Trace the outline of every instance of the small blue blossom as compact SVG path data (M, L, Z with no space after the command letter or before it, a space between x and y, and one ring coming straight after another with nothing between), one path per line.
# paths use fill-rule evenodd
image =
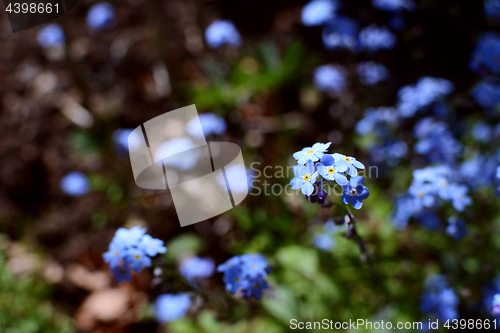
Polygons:
M155 160L163 160L164 164L182 171L192 170L197 164L200 157L200 151L193 148L197 147L191 139L187 137L176 137L162 143L155 152Z
M302 12L302 23L306 26L314 26L321 25L326 23L335 16L335 14L339 7L339 3L335 0L312 0L303 7Z
M343 186L347 185L348 181L346 177L342 174L349 168L348 162L343 159L336 159L331 155L326 154L321 158L321 162L316 165L318 172L324 179L331 181L335 180L339 185Z
M347 164L347 168L346 173L351 176L357 176L357 169L365 169L365 167L361 162L357 161L354 157L350 156L346 156L338 153L335 153L332 155L336 162L337 163L341 163L338 165L343 166L343 163L340 161L345 161Z
M330 235L321 232L315 233L312 238L312 242L315 247L321 250L326 252L332 250L335 245L335 239Z
M446 233L451 236L458 241L462 239L466 234L467 233L466 228L465 222L454 217L451 217L448 221L448 225L446 229Z
M178 294L163 294L158 297L155 304L155 313L156 317L159 322L164 323L170 322L185 317L191 305L191 300L189 295L185 293L180 293Z
M136 226L129 229L123 228L119 228L116 232L109 246L109 250L102 255L104 261L110 265L110 272L114 275L117 282L126 281L131 281L132 278L131 273L132 270L139 272L145 267L150 267L152 263L150 257L160 253L164 253L168 250L163 246L163 241L153 238L145 233L147 229Z
M493 136L493 128L487 124L481 121L476 123L472 126L471 133L472 137L477 141L485 143L489 143Z
M39 45L43 48L48 48L54 46L59 46L65 44L65 36L63 30L60 25L53 23L55 24L50 24L44 27L38 32L37 39Z
M383 144L377 145L371 148L370 153L372 160L376 163L384 163L389 166L395 166L399 164L401 160L408 155L409 150L408 146L405 142L398 140L387 140Z
M227 261L217 267L217 271L223 273L223 281L228 291L232 294L234 294L240 291L243 298L250 298L261 299L263 290L268 288L268 284L264 279L271 270L271 268L262 254L246 254L245 255L232 257Z
M345 89L346 85L346 71L342 66L338 65L324 65L316 68L313 73L314 79L314 83L317 89L321 91L328 92L336 95L340 93Z
M182 276L186 278L187 280L191 282L199 278L206 278L212 276L215 270L215 264L213 260L209 258L193 257L187 258L189 259L184 260L180 263L179 270Z
M198 130L198 119L201 124L205 137L213 134L218 135L223 135L226 131L226 124L224 119L212 113L204 113L198 116L200 117L191 119L186 125L186 130L188 134L194 137L199 140L204 140L205 138L204 136L202 137Z
M404 10L413 11L416 9L416 4L411 0L372 0L372 3L374 8L390 12L400 12Z
M399 120L399 115L397 111L394 107L379 107L377 108L370 108L366 109L364 113L364 117L356 124L355 129L358 134L363 135L373 132L382 137L387 135L388 128L393 127L397 127Z
M405 195L399 197L396 201L392 214L392 218L393 224L397 230L402 230L406 229L409 221L413 214L413 199L409 196Z
M316 168L313 162L309 159L308 159L305 166L303 165L294 166L293 170L295 175L295 176L290 183L293 190L301 189L302 193L308 196L314 192L314 188L313 183L315 182L318 175Z
M379 82L387 80L389 77L389 71L384 65L376 63L372 61L369 61L358 64L357 71L360 77L360 82L368 86L373 86Z
M312 147L308 147L304 148L300 151L293 154L293 157L297 160L298 164L303 165L305 164L307 160L310 160L314 162L318 161L324 154L330 146L332 142L329 142L325 144L319 143L314 144Z
M81 196L89 192L90 188L90 183L86 175L80 172L70 172L64 176L60 183L60 187L65 194L76 197Z
M485 69L494 74L500 74L500 63L498 60L500 57L500 38L498 34L490 32L487 32L482 35L477 42L474 50L472 54L472 58L469 63L470 69L475 72L479 72L481 69Z
M464 211L465 208L471 204L472 204L472 202L471 198L467 195L468 191L468 187L464 185L452 184L449 187L449 191L451 196L451 200L452 204L455 209L456 210L460 212Z
M351 177L350 181L347 185L343 187L344 193L340 196L344 204L351 204L353 208L358 209L362 207L363 203L362 201L369 197L369 192L368 188L364 186L364 178L360 176Z
M220 47L224 44L232 47L236 47L240 46L241 42L241 37L238 31L232 21L228 20L219 20L214 22L208 26L205 32L205 38L207 43L209 47L214 49Z
M416 112L430 105L445 96L450 94L455 89L452 83L446 79L429 77L422 77L415 85L408 85L401 88L398 93L398 104L397 106L398 110L403 117L413 117Z
M499 18L500 16L500 1L498 0L484 0L484 12L486 17Z
M410 187L409 194L413 196L413 203L415 207L415 210L420 210L424 208L428 208L432 207L435 203L434 188L431 184L414 182Z
M360 32L359 37L360 45L364 48L372 52L375 52L384 49L393 49L397 43L397 39L395 35L386 27L379 27L373 24L367 27L366 27Z
M451 132L449 131L448 126L445 122L437 121L431 117L427 117L418 121L415 125L414 130L415 137L419 140L414 147L415 152L425 156L431 162L442 162L453 163L460 154L462 150L462 145L458 140L454 138Z
M130 151L133 151L139 148L144 140L144 138L139 136L137 132L133 132L133 129L118 129L113 132L112 137L113 142L115 150L119 153L126 153Z
M99 2L101 3L94 4L89 10L86 17L87 23L90 29L95 31L99 31L105 28L112 28L115 23L114 18L115 20L115 10L113 6L109 3L105 2Z
M358 46L358 33L359 27L357 22L353 19L349 17L345 16L339 15L328 21L327 25L325 27L322 32L323 43L326 49L346 48L356 53Z
M471 95L478 105L485 109L489 109L497 107L500 102L500 79L496 78L497 77L488 76L481 81L475 85L471 91Z

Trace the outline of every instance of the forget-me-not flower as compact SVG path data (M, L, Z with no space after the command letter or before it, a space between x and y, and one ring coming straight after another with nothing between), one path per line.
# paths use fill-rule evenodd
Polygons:
M339 15L328 21L325 27L322 32L322 38L325 48L329 49L346 48L356 53L358 46L358 32L359 28L358 24L355 20L351 18L346 16Z
M215 270L215 264L213 260L209 258L193 257L184 260L180 263L179 268L181 275L191 282L198 278L206 278L212 276Z
M346 156L338 153L335 153L331 156L337 161L345 161L347 164L347 174L351 176L357 176L357 169L365 169L365 167L361 162L357 161L354 157L350 156Z
M370 51L375 52L384 49L393 49L397 43L397 39L395 35L386 27L379 27L373 24L367 27L366 27L360 32L359 37L360 45L364 48Z
M372 61L369 61L358 64L357 69L358 75L359 73L360 82L367 86L371 86L381 81L386 81L389 77L389 70L384 65L376 63Z
M86 17L87 24L92 30L97 31L101 30L105 28L110 28L114 26L115 12L114 6L107 2L101 2L93 5L89 10Z
M348 181L346 177L342 174L349 168L348 163L343 159L335 159L332 155L326 154L321 157L321 162L316 165L319 174L325 179L331 181L335 180L339 185L343 186L347 185Z
M318 175L316 168L313 162L309 158L305 165L300 165L294 166L293 170L295 175L295 176L290 183L293 190L301 189L302 193L308 196L314 192L314 188L313 183L315 182Z
M48 48L54 46L65 45L65 36L63 30L60 25L53 23L55 24L50 24L44 27L38 32L37 39L39 45L43 48Z
M208 26L205 32L205 38L207 43L210 48L218 48L223 45L227 45L233 47L238 47L241 43L241 37L233 22L229 20L219 20L214 22Z
M321 91L328 92L334 94L338 94L344 90L346 86L345 70L342 66L338 65L325 65L315 68L313 75L314 79L314 83L317 89Z
M306 26L314 26L321 25L326 23L335 16L336 11L338 10L339 4L336 0L312 0L303 7L301 16L302 18L302 23Z
M155 313L156 317L159 322L164 323L170 322L184 317L187 313L191 304L191 299L189 295L185 293L180 293L178 294L163 294L158 297L155 304Z
M469 63L470 69L476 72L480 71L481 69L485 69L489 70L493 74L500 74L500 61L497 60L500 58L500 37L498 34L491 32L487 32L482 35L477 42L474 50L472 54L472 58Z
M71 172L67 174L63 177L61 181L60 186L63 192L68 195L77 197L85 194L89 192L90 188L90 182L84 173L74 171L76 172Z
M226 124L223 118L219 116L212 113L206 113L200 114L197 119L196 117L187 122L186 126L186 130L188 134L199 140L204 140L205 138L202 134L206 136L213 134L217 135L221 135L225 133L226 129ZM200 123L204 133L199 133L198 128L198 118Z
M344 193L340 196L344 204L351 204L353 208L358 209L362 207L363 203L362 201L369 197L369 190L364 184L364 177L359 176L352 177L347 185L343 187Z
M308 147L304 148L300 151L293 154L293 157L297 160L298 164L303 165L305 164L307 160L311 160L314 162L318 161L324 154L330 146L332 142L329 142L325 144L321 143L315 143L312 147Z

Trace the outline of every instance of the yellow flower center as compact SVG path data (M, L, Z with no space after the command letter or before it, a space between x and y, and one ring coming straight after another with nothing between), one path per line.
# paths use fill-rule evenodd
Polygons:
M350 158L348 156L347 158L346 156L345 161L350 162L351 162Z
M240 277L238 275L235 279L236 282L239 282L240 281Z
M254 288L258 289L260 285L258 284L260 283L255 283L254 286Z
M314 150L311 150L306 153L310 154L314 153Z
M310 175L308 174L307 174L302 178L306 181L308 181L310 179Z
M140 259L140 255L136 254L135 256L135 260L136 258L137 260Z
M117 256L119 255L119 251L115 251L114 255Z
M331 166L328 170L328 173L334 173L335 171L336 170L332 167Z
M425 194L423 193L425 192L420 191L418 194L419 197L422 198L423 198Z

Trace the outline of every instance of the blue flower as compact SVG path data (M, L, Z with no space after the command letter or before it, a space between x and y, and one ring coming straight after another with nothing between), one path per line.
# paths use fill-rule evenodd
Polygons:
M414 131L415 137L419 139L414 148L415 152L416 152L427 157L430 162L442 162L453 163L462 150L462 146L460 142L454 138L447 125L445 122L437 121L429 117L420 120L415 124Z
M394 227L398 230L402 230L406 229L409 221L413 214L413 201L410 196L404 195L406 196L400 196L396 201L392 214L392 219Z
M397 140L388 140L382 144L374 146L371 150L370 153L372 160L377 163L384 163L389 166L395 166L399 164L401 159L407 156L409 150L407 145L405 142Z
M459 303L459 300L454 291L449 287L447 282L443 276L439 275L431 275L426 278L426 288L421 296L420 309L422 313L435 317L442 321L457 319L459 318L457 307Z
M486 17L500 18L500 1L498 0L485 0L484 3L484 12Z
M182 171L192 170L196 165L200 156L200 151L193 148L197 147L191 139L187 137L176 137L162 143L155 152L155 160L162 160L167 165Z
M345 70L342 66L338 65L324 65L316 68L313 73L314 79L314 84L318 90L328 92L334 94L338 94L344 90L346 86Z
M471 133L472 137L477 141L485 143L487 143L492 139L493 135L493 128L487 124L481 121L476 123L472 126Z
M37 38L38 44L43 48L48 48L54 46L65 45L65 38L64 33L61 27L57 24L49 24L41 29L38 33Z
M500 74L500 63L498 60L500 57L500 38L497 33L487 32L482 35L477 42L474 50L472 54L472 58L469 64L470 70L477 72L482 69L486 69L495 74Z
M356 124L355 129L357 133L361 135L365 135L371 132L375 132L379 136L383 137L387 135L388 129L392 127L397 127L399 120L399 115L394 107L379 107L377 108L370 108L366 109L364 113L364 117Z
M433 185L428 184L424 184L415 182L410 186L409 193L414 197L413 203L415 206L415 210L419 210L424 207L429 208L433 206L435 202L434 189Z
M376 63L372 61L369 61L358 64L357 69L358 75L359 73L361 83L368 86L372 86L381 81L386 81L389 77L389 71L384 65Z
M366 27L360 32L359 37L360 45L364 48L372 52L375 52L384 49L393 49L397 43L397 39L395 35L386 27L378 27L374 24Z
M496 168L496 178L499 179L500 179L500 166Z
M500 102L500 79L496 78L497 77L488 76L481 81L475 85L471 91L471 95L478 105L486 109L495 108Z
M358 46L358 32L359 28L358 24L354 19L344 16L339 15L328 21L326 26L322 32L322 37L325 48L329 49L346 48L356 53Z
M413 11L416 9L416 4L411 0L374 0L372 1L374 8L386 11L393 12L400 12L404 10Z
M495 294L493 297L491 314L496 317L500 315L500 294Z
M314 189L313 183L314 183L316 179L318 174L315 167L314 163L309 159L308 159L305 166L301 165L296 166L295 165L293 169L295 176L291 181L291 189L296 190L300 188L303 194L309 196L313 193Z
M336 161L336 163L342 163L339 165L343 165L343 163L339 161L345 161L347 164L347 174L351 176L357 176L357 169L365 169L365 167L361 162L357 161L354 157L350 156L346 156L338 153L334 153L332 156Z
M140 147L144 138L139 137L136 132L133 132L133 129L118 129L113 132L112 137L113 142L115 150L119 153L125 153L129 151L129 149L133 151Z
M468 190L467 186L463 185L452 184L450 187L451 201L453 206L456 210L460 212L464 211L465 207L469 206L472 202L471 198L467 195L468 191Z
M346 177L342 174L349 168L348 163L343 159L336 159L331 155L326 154L321 158L321 162L316 165L318 172L324 179L331 181L335 180L339 185L343 186L347 185L348 181Z
M307 160L310 160L314 162L318 161L324 154L330 146L332 142L329 142L325 144L319 143L315 143L312 147L308 147L304 148L300 151L293 154L293 157L297 160L298 164L303 165L305 164Z
M326 252L332 250L335 245L335 240L331 235L320 232L317 233L312 236L312 242L315 247L321 250Z
M225 44L232 47L238 47L241 43L241 37L239 33L231 20L219 20L214 22L208 26L205 32L205 38L207 43L210 48L218 48Z
M446 233L451 236L458 241L462 239L466 234L467 233L466 228L465 222L454 217L451 217L448 221L448 225L446 229Z
M68 195L78 197L76 196L81 196L89 192L90 188L90 183L86 175L80 172L70 172L64 176L60 183L60 186L63 192Z
M413 214L416 221L424 228L430 230L437 231L442 229L442 223L441 221L435 212L431 210L425 209L426 210L421 210L418 212L415 211Z
M263 255L259 254L246 254L241 256L235 256L217 267L217 271L223 272L223 282L225 283L226 289L232 294L234 294L240 290L243 298L252 298L260 299L262 295L262 291L268 288L268 284L263 278L269 273L271 269Z
M209 258L191 257L185 260L180 263L179 270L182 276L184 276L187 280L191 282L198 278L206 278L212 276L215 270L215 264L213 260Z
M429 77L421 77L415 85L408 85L401 88L398 93L398 103L397 107L402 117L413 117L416 112L430 105L445 96L450 94L455 89L452 83L446 79Z
M302 23L306 26L314 26L321 25L327 22L335 16L335 14L339 7L339 3L334 0L313 0L304 6L302 10Z
M93 30L98 31L104 28L110 28L114 26L115 11L113 6L109 3L105 2L99 2L101 3L94 4L89 10L87 14L86 21L87 19L87 25Z
M165 246L163 245L164 243L162 240L153 238L150 235L144 234L141 239L139 244L138 247L142 249L147 255L152 257L156 255L161 253L165 253L167 250Z
M204 140L205 138L198 130L198 120L199 118L204 135L207 136L214 134L217 135L221 135L225 133L226 129L226 124L224 119L212 113L205 113L200 115L197 120L196 117L190 120L186 125L186 130L188 134L199 140Z
M185 293L181 293L177 294L163 294L158 297L155 304L155 312L157 320L162 323L167 323L179 319L183 317L187 314L188 310L191 305L191 300L189 295Z
M369 197L369 192L368 188L364 186L364 178L360 176L351 177L350 182L345 186L343 186L344 193L341 196L342 202L345 204L351 204L353 208L358 209L362 207L363 203L362 201Z
M109 250L102 255L104 261L110 265L110 271L115 277L117 282L127 281L131 281L132 277L131 272L133 270L139 272L145 267L150 267L152 263L150 256L166 252L166 248L163 245L163 241L153 238L145 233L147 229L136 226L130 229L120 228L116 231L114 236L109 246Z
M132 281L131 268L129 265L125 264L118 264L120 265L112 266L110 268L110 273L114 276L117 283L120 283L124 281L128 282Z

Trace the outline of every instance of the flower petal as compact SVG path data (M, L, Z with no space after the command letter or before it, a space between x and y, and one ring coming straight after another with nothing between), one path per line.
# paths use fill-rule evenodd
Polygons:
M356 168L361 169L365 169L365 166L360 162L354 159L352 159L351 162Z
M339 185L344 186L348 183L348 181L346 177L343 174L336 172L335 171L334 176L335 180Z
M312 194L314 190L314 186L309 182L304 182L301 189L302 193L306 195L310 195Z
M304 182L304 180L302 178L296 177L290 181L291 188L294 190L300 189L302 186Z
M314 173L315 169L315 166L312 160L308 160L306 163L306 169L308 174L310 174Z
M349 168L349 164L344 160L336 160L335 165L334 163L336 171L340 172L344 172Z

